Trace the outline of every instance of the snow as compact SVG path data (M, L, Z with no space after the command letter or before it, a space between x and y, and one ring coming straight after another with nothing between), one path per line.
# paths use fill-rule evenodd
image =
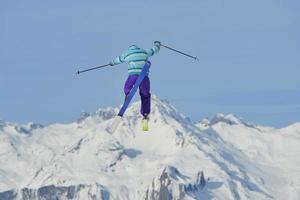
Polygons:
M34 124L20 125L1 121L0 126L0 194L12 189L16 191L26 188L31 188L34 194L45 195L34 191L42 188L46 191L52 191L59 187L72 187L74 192L74 199L87 199L92 195L103 198L122 199L155 199L171 197L175 199L300 199L300 193L300 135L300 122L282 129L253 125L232 114L217 114L211 120L207 118L195 124L166 101L152 96L152 111L149 124L150 130L146 132L141 131L141 117L139 113L140 102L133 103L128 110L122 122L114 134L110 134L106 130L113 121L118 109L114 108L99 109L94 113L83 113L75 122L68 124L55 124L44 126ZM200 186L199 175L203 171L206 182L205 186ZM60 199L66 198L61 194Z

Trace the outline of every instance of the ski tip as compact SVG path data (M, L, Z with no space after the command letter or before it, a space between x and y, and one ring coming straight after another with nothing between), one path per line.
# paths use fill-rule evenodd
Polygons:
M118 115L114 118L114 120L110 127L106 128L107 132L111 133L112 134L115 132L122 120L122 117Z
M108 127L105 129L108 133L113 134L114 132L115 131L110 128L112 127Z

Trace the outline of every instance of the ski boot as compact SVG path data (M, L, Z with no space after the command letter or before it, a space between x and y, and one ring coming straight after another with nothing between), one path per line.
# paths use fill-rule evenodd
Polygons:
M143 131L148 131L149 129L148 124L149 118L148 114L144 114L144 116L142 122L142 127Z

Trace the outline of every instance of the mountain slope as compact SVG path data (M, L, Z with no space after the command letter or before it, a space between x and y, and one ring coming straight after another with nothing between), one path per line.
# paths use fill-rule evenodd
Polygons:
M207 123L203 122L198 123L197 126L203 131L209 133L214 134L222 140L222 142L235 148L239 151L243 153L247 160L255 164L258 168L265 173L260 177L264 180L263 183L271 194L275 196L278 199L299 199L300 189L300 177L299 179L300 171L298 166L300 163L300 133L300 124L297 123L282 129L276 129L268 127L257 126L245 123L236 117L231 115L232 116L217 115L214 119L219 118L218 122L207 126ZM231 122L225 121L230 117L235 119L230 121Z
M140 102L136 102L129 108L121 125L113 136L105 130L111 123L118 110L114 108L101 109L92 114L83 113L79 119L69 124L55 124L44 127L40 125L32 124L23 126L5 122L0 122L0 199L69 199L287 199L299 199L300 174L296 167L300 162L298 158L299 146L299 123L283 129L275 129L267 127L257 126L244 122L235 116L218 114L213 119L194 124L166 101L161 100L154 96L152 100L152 109L149 132L141 132L139 110Z

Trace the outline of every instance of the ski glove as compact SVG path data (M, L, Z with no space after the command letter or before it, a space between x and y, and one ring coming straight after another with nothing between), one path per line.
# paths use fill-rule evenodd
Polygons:
M154 41L154 45L161 46L161 42L159 41Z

